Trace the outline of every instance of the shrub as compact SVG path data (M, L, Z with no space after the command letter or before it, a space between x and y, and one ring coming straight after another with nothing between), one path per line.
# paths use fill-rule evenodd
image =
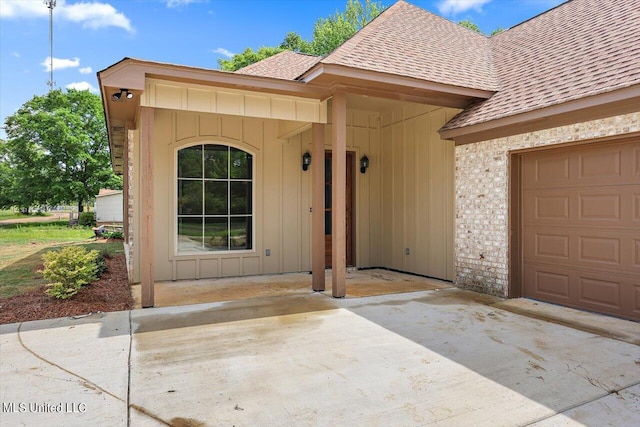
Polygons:
M113 232L108 232L104 234L104 237L108 239L123 239L123 232L121 231L111 231Z
M88 252L82 246L70 246L58 251L49 252L43 255L44 265L43 276L51 282L47 286L46 294L59 299L66 299L70 298L78 293L82 286L88 284L98 277L98 268L97 259L99 255L98 251L93 250Z
M79 225L82 226L92 226L95 224L95 220L94 213L92 212L81 212L79 216Z

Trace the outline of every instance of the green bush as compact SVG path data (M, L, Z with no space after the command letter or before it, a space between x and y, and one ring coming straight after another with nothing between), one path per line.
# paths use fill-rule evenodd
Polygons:
M81 212L79 216L79 225L82 226L91 226L95 225L95 217L93 212Z
M43 277L51 282L47 286L46 294L59 299L66 299L70 298L78 293L81 287L98 278L99 267L97 261L99 255L98 251L94 250L87 252L86 249L80 246L70 246L58 251L49 252L43 255L44 263Z
M113 232L108 232L104 234L104 237L108 239L123 239L123 232L121 231L111 231Z

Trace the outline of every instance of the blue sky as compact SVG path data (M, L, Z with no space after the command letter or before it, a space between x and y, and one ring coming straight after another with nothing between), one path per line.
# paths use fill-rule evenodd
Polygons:
M279 44L287 33L293 30L309 40L315 20L344 9L347 0L58 0L54 12L54 80L57 88L71 87L97 91L96 72L104 69L125 57L129 57L215 69L218 59L245 49ZM49 32L49 11L42 0L0 0L0 119L3 127L5 118L34 96L45 94L48 89L50 55ZM470 18L487 34L498 27L509 28L559 4L563 0L408 0L413 4L456 22ZM395 0L380 0L387 7ZM6 138L4 130L0 130L0 138Z

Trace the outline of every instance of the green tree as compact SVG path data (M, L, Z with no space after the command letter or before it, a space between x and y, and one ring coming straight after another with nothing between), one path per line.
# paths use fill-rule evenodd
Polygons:
M77 203L79 212L83 211L83 206L97 194L100 188L122 188L122 179L113 173L110 166L110 157L103 109L100 97L87 91L70 90L66 92L54 90L43 96L35 96L24 104L17 112L6 119L5 127L8 138L4 148L11 186L7 192L14 205L24 210L31 206L53 205L61 203Z
M234 71L260 61L281 52L286 49L278 47L262 47L255 51L249 48L240 53L235 55L229 60L221 59L218 60L219 69L227 71Z
M347 0L344 12L336 12L328 17L319 19L315 22L313 32L313 39L309 41L304 40L300 35L294 32L288 33L281 44L277 47L263 47L254 52L250 47L228 60L222 59L218 60L219 69L230 71L234 71L286 50L323 56L328 54L351 37L358 31L381 13L384 9L381 3L370 0Z
M501 33L505 31L506 31L506 29L502 27L498 27L490 33L490 36L493 36Z
M336 12L328 17L319 19L314 23L313 38L310 44L310 49L309 53L322 56L327 55L347 40L381 13L385 9L380 3L370 0L365 0L364 4L359 0L348 0L344 13Z
M465 20L457 22L459 25L466 28L476 32L480 34L484 34L483 33L477 24L476 24L470 20Z
M306 53L310 51L310 47L308 42L303 39L300 35L294 32L289 32L279 47L280 49L289 50L296 52L301 52Z

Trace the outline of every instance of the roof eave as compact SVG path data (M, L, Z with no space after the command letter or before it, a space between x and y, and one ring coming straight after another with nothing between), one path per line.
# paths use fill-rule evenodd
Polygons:
M515 115L463 127L447 129L446 126L439 131L442 138L448 140L454 140L456 145L462 145L562 126L640 111L640 85L635 85L626 88L587 97Z
M431 103L448 107L463 108L469 105L472 101L490 98L496 91L450 85L409 77L333 64L319 63L300 76L299 80L314 87L324 87L331 88L340 87L345 91L351 93L360 93L364 94L368 91L377 96L395 99L409 99L414 102Z

